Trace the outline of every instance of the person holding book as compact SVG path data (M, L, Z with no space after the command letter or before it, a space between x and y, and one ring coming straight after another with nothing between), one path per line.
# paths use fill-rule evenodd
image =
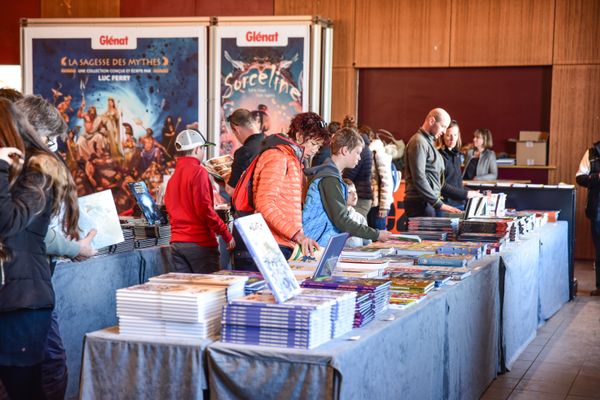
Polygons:
M488 181L497 179L498 173L495 151L491 150L493 146L493 138L490 130L485 128L481 128L474 131L473 148L469 149L467 152L463 174L463 179L468 180Z
M364 141L356 129L350 128L341 128L336 132L331 142L332 156L320 166L308 169L306 173L309 180L308 190L305 199L302 217L302 222L305 233L314 238L322 246L326 246L331 236L344 232L348 232L353 236L365 239L386 241L389 237L389 232L372 228L366 225L358 223L351 219L347 206L348 190L342 179L342 171L347 168L354 168L360 160L360 156L364 146Z
M445 212L457 213L461 210L443 202L440 192L444 182L444 162L442 157L435 147L435 140L444 134L451 121L449 114L441 108L435 108L428 113L421 128L412 136L407 145L405 156L405 171L406 185L404 206L406 217L428 216L432 217L436 215L436 209Z
M62 211L60 225L66 234L77 237L78 210L76 197L72 196L74 185L66 165L42 142L23 114L6 99L0 99L0 194L2 206L0 210L0 234L2 238L0 252L0 378L9 397L22 399L46 398L42 384L42 369L55 300L51 279L51 270L45 250L44 238L52 218Z
M581 160L579 168L576 174L576 181L579 185L588 189L588 193L585 214L591 220L592 238L595 249L595 266L596 288L591 293L592 296L600 296L600 141L595 143L586 151Z
M468 190L463 186L463 182L461 169L462 159L462 155L459 151L462 145L460 130L457 122L452 119L446 131L438 140L439 151L444 161L444 175L445 179L444 184L441 189L441 193L446 203L459 209L464 211L465 201L469 198L482 195L478 191Z
M343 181L346 185L348 195L346 203L350 219L362 225L368 226L366 218L361 214L356 211L354 207L356 206L358 199L355 184L350 180L344 177ZM350 236L345 244L349 247L359 247L371 243L371 240L353 236Z
M220 255L216 236L220 235L227 244L227 250L232 250L235 246L235 242L228 228L218 215L214 208L213 189L207 171L201 164L206 146L215 145L207 141L199 131L187 129L179 133L175 141L175 146L179 155L177 159L175 171L168 183L164 200L170 218L171 228L171 244L173 268L176 272L193 273L211 273L220 270L219 259Z
M287 136L278 134L268 136L263 145L263 151L258 157L252 180L252 193L255 212L262 214L286 259L290 258L296 245L300 246L304 255L312 255L319 244L309 236L305 234L302 224L303 161L315 155L321 146L329 141L331 136L326 124L318 114L311 112L297 114L291 121Z
M261 132L259 125L250 111L242 108L234 111L227 119L230 125L231 130L242 145L235 151L231 168L231 174L226 186L226 190L229 195L232 195L236 185L242 174L248 167L252 161L260 152L262 142L265 138L265 134Z

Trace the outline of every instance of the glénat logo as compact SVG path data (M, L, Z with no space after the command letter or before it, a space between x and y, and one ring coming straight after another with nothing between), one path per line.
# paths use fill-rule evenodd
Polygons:
M137 38L130 34L124 33L105 33L92 36L92 49L135 49L137 46Z
M288 36L276 30L250 29L238 35L236 41L238 46L243 47L275 46L277 47L282 46L287 46L288 42Z

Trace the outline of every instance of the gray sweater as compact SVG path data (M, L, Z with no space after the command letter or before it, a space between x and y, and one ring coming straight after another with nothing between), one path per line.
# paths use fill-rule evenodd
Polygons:
M476 175L473 180L484 181L486 180L491 181L496 180L498 175L497 162L495 152L489 149L485 149L480 155L479 160L477 164ZM463 172L463 177L467 166L474 155L474 149L470 149L467 153L466 159L464 165L465 165L465 169Z
M405 157L406 161L405 168L405 177L406 181L405 200L421 200L425 201L437 209L441 207L443 203L441 199L441 187L443 186L444 166L444 162L441 155L434 146L434 137L429 134L420 128L419 131L411 137L406 147Z

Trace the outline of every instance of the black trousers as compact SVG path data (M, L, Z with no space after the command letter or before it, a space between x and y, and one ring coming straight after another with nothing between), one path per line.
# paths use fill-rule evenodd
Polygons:
M596 287L598 289L600 289L600 221L591 221L592 233L592 238L594 243L595 251L595 265Z
M428 203L420 199L405 199L404 204L405 214L407 218L414 217L435 217L436 215L435 209Z
M172 257L172 262L173 272L190 273L208 274L216 272L220 270L219 257L220 255L218 247L207 247L201 246L195 243L181 242L171 243Z
M0 366L0 380L3 384L10 400L45 400L46 398L42 389L42 368L41 363L35 365L23 367L13 366Z

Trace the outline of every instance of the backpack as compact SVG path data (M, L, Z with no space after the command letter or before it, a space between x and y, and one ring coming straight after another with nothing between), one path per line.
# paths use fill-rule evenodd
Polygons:
M245 215L254 213L255 208L253 202L252 188L253 184L252 178L261 152L254 158L246 170L242 174L235 187L232 197L232 206L236 212L241 213Z
M255 207L253 203L253 195L252 191L253 183L253 176L256 165L261 154L265 151L277 147L277 145L287 143L294 144L289 138L285 137L280 134L275 135L279 140L277 143L264 147L255 157L247 168L242 174L235 187L231 202L232 206L238 215L243 216L253 214L255 210Z

